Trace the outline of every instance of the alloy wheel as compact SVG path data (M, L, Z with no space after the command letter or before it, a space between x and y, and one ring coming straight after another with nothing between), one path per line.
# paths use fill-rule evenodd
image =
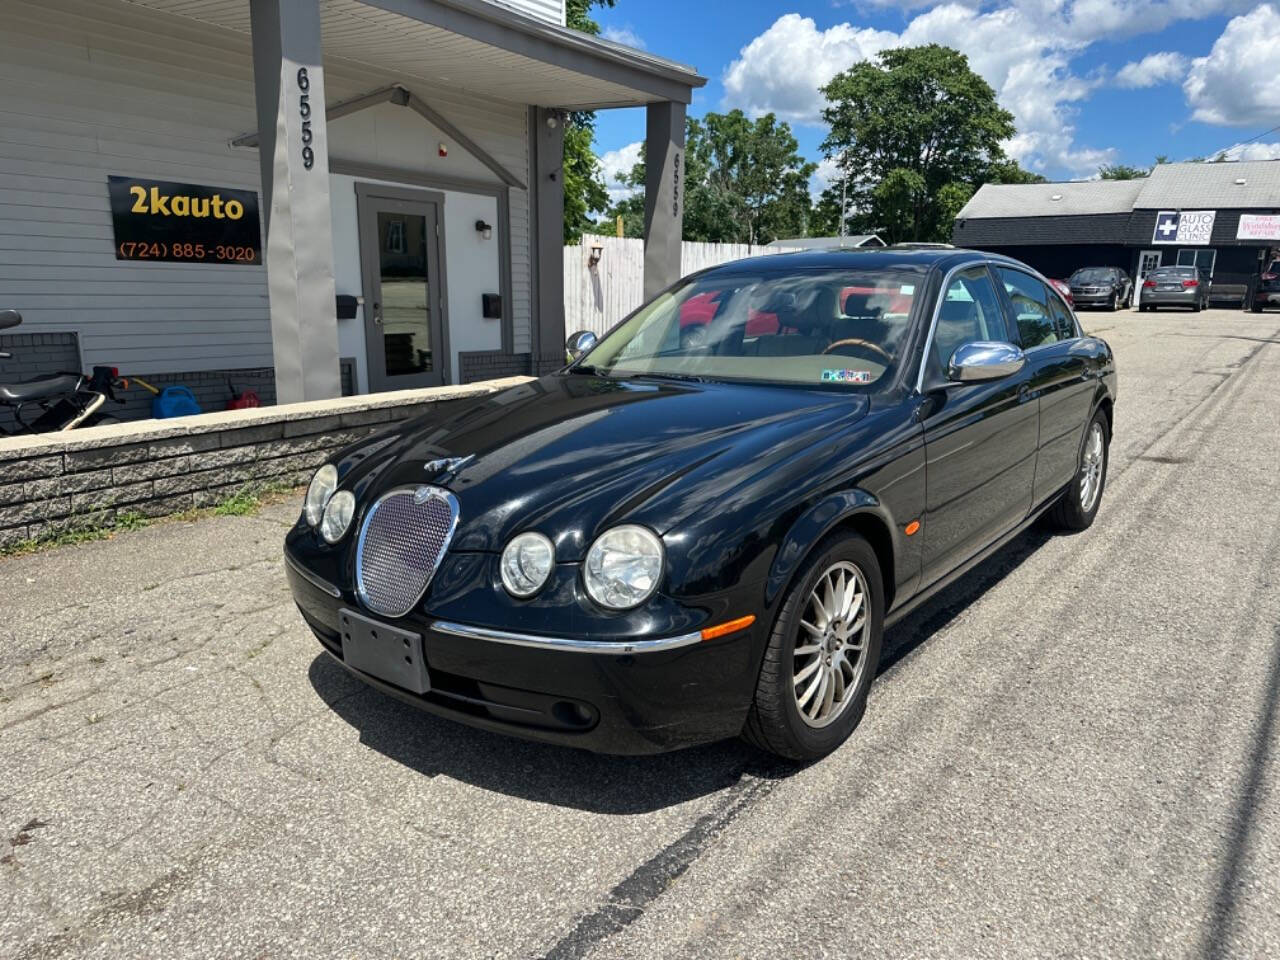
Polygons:
M1082 510L1087 514L1093 508L1101 489L1104 460L1104 446L1103 429L1099 422L1095 421L1090 425L1080 469L1080 502Z
M865 576L856 564L838 560L819 577L806 602L801 617L799 634L793 654L793 694L802 719L809 727L824 728L840 717L854 700L867 663L865 654L870 626L870 596Z

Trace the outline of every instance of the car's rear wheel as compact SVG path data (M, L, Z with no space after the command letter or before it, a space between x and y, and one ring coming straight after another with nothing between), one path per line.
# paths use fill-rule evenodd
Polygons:
M1084 433L1077 472L1071 483L1050 512L1050 518L1059 528L1075 531L1084 530L1091 525L1098 511L1105 483L1109 454L1109 431L1105 414L1100 408L1094 415Z
M809 761L830 753L848 738L865 711L867 695L879 663L884 617L883 581L876 554L866 539L853 533L830 537L817 547L791 587L774 624L765 653L752 703L742 737L759 748L791 760Z

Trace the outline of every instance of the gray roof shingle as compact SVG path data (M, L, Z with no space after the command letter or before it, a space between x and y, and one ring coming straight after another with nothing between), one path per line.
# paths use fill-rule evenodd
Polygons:
M1138 180L1101 180L1038 184L986 184L979 189L956 217L961 220L1012 217L1086 215L1130 212L1146 181Z
M1136 209L1186 209L1257 208L1280 207L1280 161L1241 161L1167 164L1155 166L1133 204Z

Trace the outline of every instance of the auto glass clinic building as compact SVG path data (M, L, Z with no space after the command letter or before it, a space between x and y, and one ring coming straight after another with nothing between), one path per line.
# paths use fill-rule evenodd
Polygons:
M646 106L651 203L646 218L646 290L658 289L679 277L684 117L694 89L705 82L693 69L565 28L561 0L0 0L0 306L21 310L25 324L0 340L15 356L0 373L6 379L103 363L157 381L193 386L208 410L223 407L230 382L284 402L538 372L563 362L562 148L566 111Z
M1083 266L1115 266L1138 278L1158 265L1195 264L1211 274L1213 298L1239 300L1280 248L1280 161L1183 163L1157 165L1147 178L1124 181L1099 180L1049 184L983 185L959 213L953 231L954 244L1002 253L1021 259L1050 277L1064 278Z

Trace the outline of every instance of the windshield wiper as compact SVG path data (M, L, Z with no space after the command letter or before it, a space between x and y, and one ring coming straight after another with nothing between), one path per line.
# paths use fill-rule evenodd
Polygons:
M661 379L702 383L713 382L711 378L698 375L681 373L651 372L646 371L629 375L634 378L642 378Z

